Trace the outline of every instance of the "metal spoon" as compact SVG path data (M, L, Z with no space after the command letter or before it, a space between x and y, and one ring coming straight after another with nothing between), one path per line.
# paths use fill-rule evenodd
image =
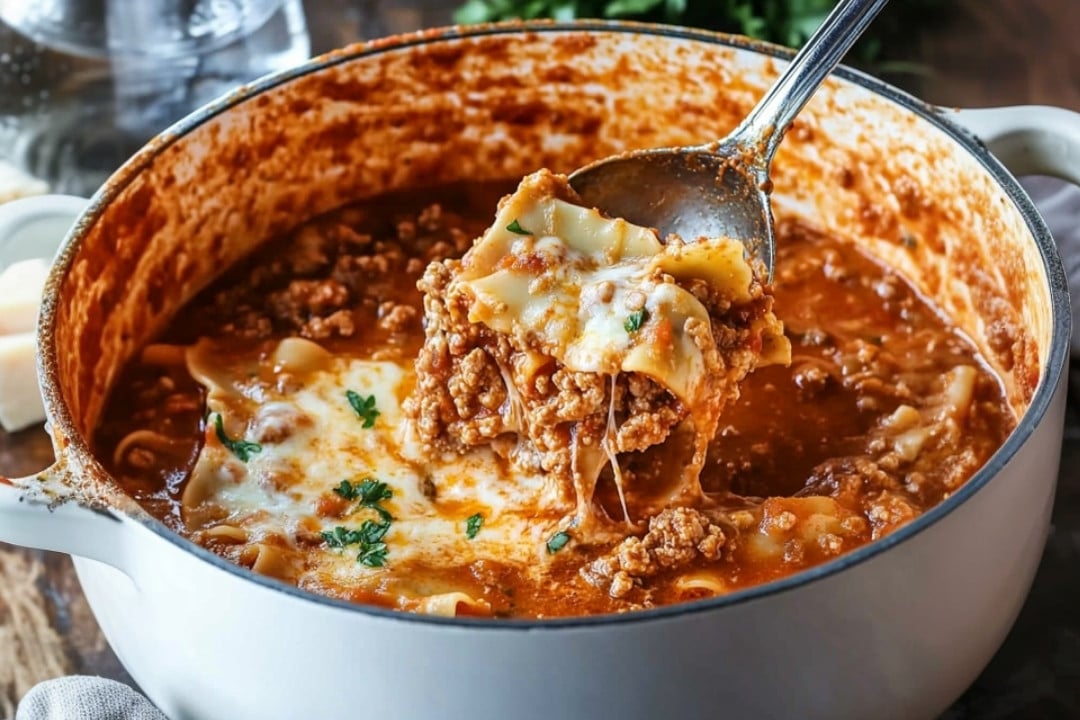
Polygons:
M659 230L662 238L672 232L687 240L725 236L742 241L751 254L765 264L768 281L772 280L775 251L773 220L769 199L771 189L769 166L788 126L822 82L889 0L841 0L795 57L784 73L735 130L719 141L696 146L635 151L603 159L575 171L568 181L587 203L615 217Z

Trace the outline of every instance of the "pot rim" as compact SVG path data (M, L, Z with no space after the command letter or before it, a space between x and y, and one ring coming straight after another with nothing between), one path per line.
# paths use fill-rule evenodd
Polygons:
M1052 236L1030 198L1004 166L970 132L945 117L942 110L863 72L839 65L833 74L899 106L933 125L977 160L1014 203L1037 244L1048 283L1052 306L1052 331L1048 357L1032 400L1017 426L988 461L953 495L889 535L835 559L775 581L749 587L723 596L626 613L539 619L447 618L392 610L322 596L258 574L226 560L167 527L136 504L120 511L172 545L245 581L317 605L394 621L446 627L495 630L548 630L564 628L601 628L613 625L644 623L692 616L788 592L832 576L885 553L945 518L990 482L1005 467L1042 422L1064 374L1071 325L1066 276ZM196 128L237 105L296 78L368 56L444 42L485 36L585 32L640 34L715 44L789 61L796 54L791 49L740 36L682 27L625 21L581 20L512 22L433 29L357 44L313 58L294 68L272 74L241 87L185 117L147 143L98 190L67 235L47 282L38 328L40 382L51 422L68 442L60 452L62 458L76 457L75 467L91 467L104 478L111 478L79 434L60 392L53 327L57 319L57 295L62 279L70 270L81 239L108 206L157 155Z

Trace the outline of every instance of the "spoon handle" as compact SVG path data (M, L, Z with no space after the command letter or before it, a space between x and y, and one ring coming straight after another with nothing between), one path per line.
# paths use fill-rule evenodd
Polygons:
M788 126L820 85L886 4L889 0L841 0L821 24L797 54L783 74L730 136L739 145L759 150L763 166L767 168Z

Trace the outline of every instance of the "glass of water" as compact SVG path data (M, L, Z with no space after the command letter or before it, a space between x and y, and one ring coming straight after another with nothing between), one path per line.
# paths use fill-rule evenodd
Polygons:
M155 134L203 104L256 77L300 63L309 57L311 46L301 0L0 0L0 155L26 172L48 181L54 191L84 195L92 193L116 167Z

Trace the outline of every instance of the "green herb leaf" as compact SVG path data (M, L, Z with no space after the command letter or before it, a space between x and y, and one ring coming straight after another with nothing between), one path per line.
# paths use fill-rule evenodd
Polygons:
M514 219L506 228L507 231L520 235L533 235L530 231L526 230L520 225L518 220Z
M358 483L353 483L344 479L337 487L333 488L333 492L348 500L359 500L360 506L374 510L384 522L389 522L393 519L391 514L378 503L393 497L393 490L384 482L367 478Z
M390 527L390 522L376 523L370 520L365 520L360 529L361 543L370 545L381 541L386 534Z
M390 527L390 521L378 523L366 519L360 528L351 530L340 526L335 527L333 531L322 532L322 537L328 546L334 548L343 548L350 545L359 545L359 550L356 561L371 567L381 567L385 564L389 550L383 539Z
M380 542L362 548L357 557L357 561L370 567L381 567L385 565L388 549L385 543Z
M546 543L547 551L552 554L556 553L562 549L570 540L570 535L564 531L559 531L552 536Z
M483 517L479 512L469 517L466 522L466 535L469 540L473 539L478 533L483 523Z
M333 488L333 492L337 494L341 497L347 500L355 500L359 495L358 486L354 486L348 479L342 480L338 487Z
M242 440L235 440L228 437L224 428L222 415L218 413L215 420L215 425L216 435L220 442L236 456L240 461L245 463L249 461L252 455L256 454L262 451L262 446L259 444Z
M382 567L385 563L388 552L387 545L382 540L391 525L388 519L381 523L375 523L367 519L361 527L362 540L360 544L360 551L357 557L358 562L371 567Z
M321 533L326 544L333 548L342 548L348 545L356 544L361 541L361 535L359 530L350 530L341 526L336 526L333 531L325 531Z
M374 395L364 397L352 390L347 390L346 396L351 406L363 422L362 428L369 429L374 427L376 419L381 413L375 408L376 399Z
M648 313L646 309L643 308L631 314L624 323L624 328L628 333L632 333L638 331L648 318Z
M367 506L371 506L384 500L389 500L393 495L392 489L384 482L368 478L362 481L356 488L358 496L362 505Z

